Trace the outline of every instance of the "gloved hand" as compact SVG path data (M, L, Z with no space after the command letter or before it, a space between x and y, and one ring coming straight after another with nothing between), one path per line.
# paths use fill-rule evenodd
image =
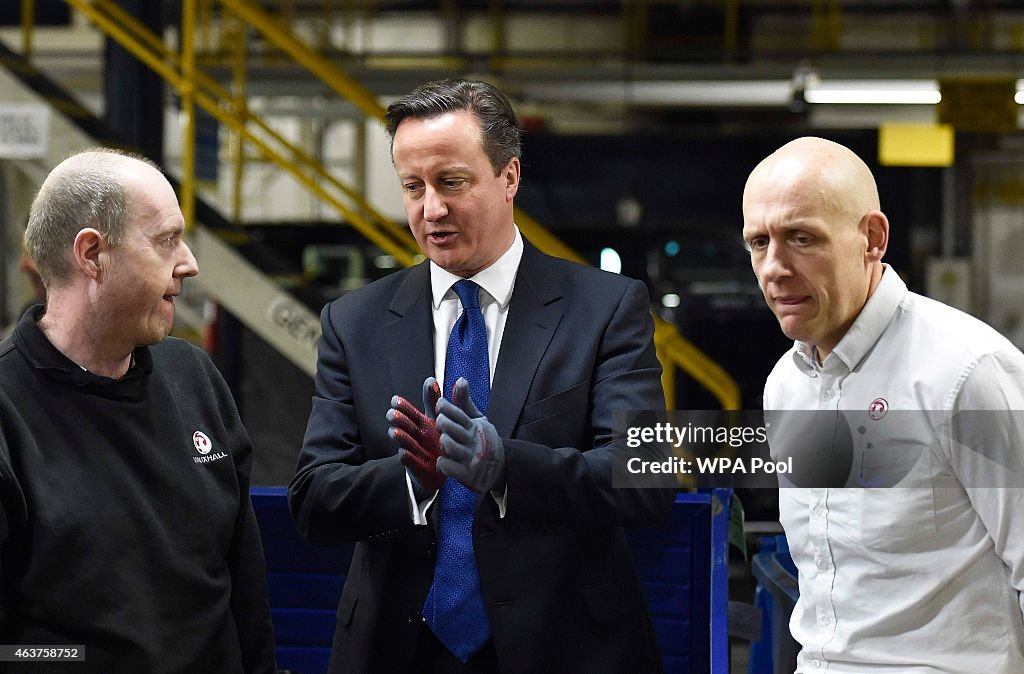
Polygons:
M458 378L453 391L453 403L443 398L438 402L436 423L441 435L441 446L445 455L437 460L437 468L442 474L455 479L474 492L485 493L492 490L503 491L506 483L506 458L502 441L493 425L477 408L470 397L469 384L465 378Z
M434 377L429 377L424 381L422 393L424 412L420 412L413 404L403 397L395 395L391 401L391 406L386 415L389 427L388 434L399 447L399 459L406 468L419 498L426 498L438 490L445 478L437 469L436 463L442 452L440 445L440 437L435 420L435 409L440 395L440 387Z

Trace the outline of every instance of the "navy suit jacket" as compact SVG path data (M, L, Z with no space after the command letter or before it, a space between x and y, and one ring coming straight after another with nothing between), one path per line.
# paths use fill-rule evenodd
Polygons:
M612 426L614 411L665 409L647 289L641 282L541 254L527 241L516 279L492 384L488 417L504 440L507 459L507 514L501 519L492 496L478 497L473 535L481 585L501 671L506 674L656 672L662 667L623 526L657 523L669 513L673 497L671 489L625 489L612 487ZM422 608L432 577L435 555L437 506L431 508L431 526L413 526L403 468L387 433L386 412L395 393L419 404L423 380L435 373L429 267L424 263L385 278L329 303L324 309L313 405L295 476L289 488L290 507L300 532L313 543L358 541L340 603L331 664L331 672L409 672Z

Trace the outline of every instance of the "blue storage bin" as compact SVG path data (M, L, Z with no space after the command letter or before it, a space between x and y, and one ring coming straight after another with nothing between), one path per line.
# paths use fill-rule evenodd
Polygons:
M789 628L789 620L799 595L797 571L789 551L788 543L784 535L762 537L759 542L759 551L752 560L752 572L758 583L755 595L755 605L761 609L764 617L760 639L752 643L748 670L748 674L792 674L795 670L799 646L792 637Z

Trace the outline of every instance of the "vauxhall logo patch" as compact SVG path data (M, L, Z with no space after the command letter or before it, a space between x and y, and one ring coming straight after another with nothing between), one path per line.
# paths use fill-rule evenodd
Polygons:
M207 463L228 457L225 452L213 452L214 448L213 444L209 437L201 431L196 430L192 437L193 444L196 450L200 455L192 457L193 461L198 464Z
M869 405L868 414L869 418L875 421L881 420L886 414L889 409L889 402L884 398L878 397Z

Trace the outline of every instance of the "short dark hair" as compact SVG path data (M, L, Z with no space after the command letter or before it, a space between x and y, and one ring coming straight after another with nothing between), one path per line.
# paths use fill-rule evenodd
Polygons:
M512 158L521 156L521 133L516 116L507 97L494 86L486 82L460 79L448 79L428 82L390 104L385 113L386 130L393 146L394 135L400 123L406 118L429 118L456 111L467 110L473 114L480 126L482 145L497 176Z

